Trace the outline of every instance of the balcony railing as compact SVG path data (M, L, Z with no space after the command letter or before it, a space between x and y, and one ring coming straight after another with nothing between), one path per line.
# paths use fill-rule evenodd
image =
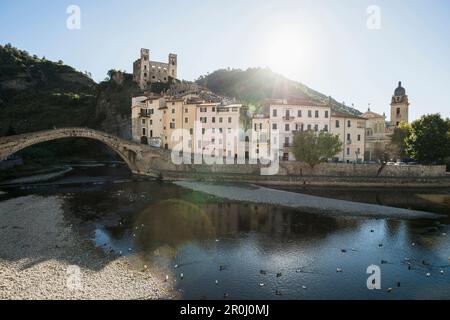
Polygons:
M295 118L296 117L290 116L284 116L282 119L285 121L293 121Z
M149 112L145 111L141 111L140 113L140 117L150 117L153 115Z

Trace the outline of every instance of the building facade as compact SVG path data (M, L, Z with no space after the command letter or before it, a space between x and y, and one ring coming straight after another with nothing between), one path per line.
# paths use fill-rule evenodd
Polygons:
M145 90L149 88L151 84L159 82L166 83L169 81L169 78L177 78L177 65L178 63L176 54L169 54L167 63L152 61L150 59L150 50L142 48L140 52L140 58L134 62L133 67L133 77L134 81L138 84L141 90Z
M271 146L270 139L270 119L263 114L253 115L252 121L252 125L251 129L252 134L249 140L250 158L253 160L257 160L263 158L267 158L271 156L270 150Z
M292 147L294 135L297 132L312 130L318 132L323 130L328 132L330 130L331 112L331 106L319 104L308 101L299 101L291 102L286 100L281 104L270 104L270 127L271 131L278 131L279 135L279 141L274 140L279 146L279 154L278 156L287 161L295 161L295 158Z
M391 115L390 126L396 127L402 122L409 123L409 101L405 88L402 87L402 82L399 82L398 86L395 91L391 101Z
M331 112L331 133L339 136L343 149L341 153L337 155L334 160L341 162L359 162L363 161L365 152L365 141L366 119L361 117L334 111Z

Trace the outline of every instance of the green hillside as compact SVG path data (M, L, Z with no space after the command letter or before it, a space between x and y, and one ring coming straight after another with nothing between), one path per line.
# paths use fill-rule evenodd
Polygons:
M273 72L267 68L251 68L244 71L239 69L218 70L205 76L201 76L196 83L207 88L217 94L236 98L238 100L254 106L258 111L262 111L264 100L272 98L286 98L291 97L308 98L317 102L328 103L329 97L306 86L300 83L293 81ZM355 115L361 114L361 112L353 108L346 106L331 98L331 103L334 110L349 113Z

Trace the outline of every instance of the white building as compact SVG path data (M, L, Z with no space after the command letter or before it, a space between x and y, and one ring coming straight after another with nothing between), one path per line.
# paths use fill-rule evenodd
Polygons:
M280 147L279 151L279 155L284 160L295 161L295 157L292 151L293 138L295 133L309 130L313 130L317 132L324 130L325 131L329 131L331 122L331 110L330 106L308 101L303 101L299 100L295 101L289 101L285 100L280 104L270 104L270 125L271 131L278 130L279 134L278 143ZM272 137L272 139L276 139L276 137Z

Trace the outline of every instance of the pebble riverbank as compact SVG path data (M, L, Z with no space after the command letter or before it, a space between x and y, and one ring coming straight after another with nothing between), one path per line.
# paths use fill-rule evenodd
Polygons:
M7 200L0 203L0 299L140 299L168 299L173 298L171 291L167 284L150 270L139 270L133 260L133 256L125 257L114 256L94 247L90 239L84 239L65 222L62 208L63 200L57 196L43 197L34 195Z
M241 187L210 183L180 181L175 183L176 185L222 198L233 200L258 203L263 203L307 210L309 212L355 216L410 219L429 218L438 218L436 214L427 212L398 208L369 204L320 197L256 186Z

